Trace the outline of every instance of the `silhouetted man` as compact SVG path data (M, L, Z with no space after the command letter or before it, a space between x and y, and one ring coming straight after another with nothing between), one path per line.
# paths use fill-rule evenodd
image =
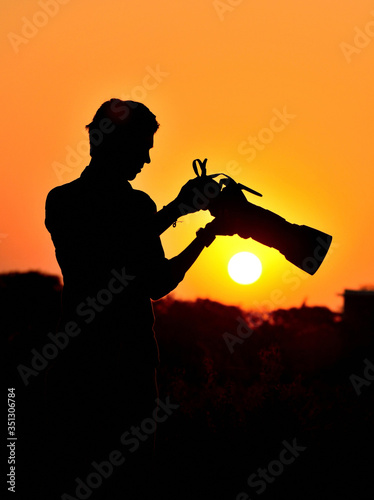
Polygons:
M149 456L152 451L152 435L137 450L129 454L120 437L132 426L137 426L157 408L157 388L155 382L155 368L158 363L158 351L153 329L154 318L151 301L163 297L175 288L201 252L216 237L208 227L199 231L195 240L179 255L169 260L165 258L159 235L183 214L199 210L192 205L197 189L202 190L206 180L199 178L190 181L184 186L175 200L158 212L155 204L148 195L131 187L130 183L150 160L153 137L159 126L154 115L141 103L112 99L101 106L88 126L92 160L78 179L54 189L48 194L46 205L46 226L52 237L64 281L60 330L69 332L69 345L60 352L47 376L48 422L50 441L49 460L54 463L49 474L51 498L67 494L76 499L78 493L96 498L146 498L145 485L149 485ZM113 450L119 450L125 459L124 463L107 468L107 479L98 470L98 464L107 460Z

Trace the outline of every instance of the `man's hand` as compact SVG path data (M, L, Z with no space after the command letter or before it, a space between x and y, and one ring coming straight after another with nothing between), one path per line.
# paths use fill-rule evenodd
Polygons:
M180 215L184 215L196 212L200 210L207 210L209 207L212 200L216 199L220 192L220 187L218 183L213 180L210 176L206 176L202 177L197 177L187 182L182 188L176 199L172 202L177 205L180 211Z
M216 235L229 235L231 236L237 234L239 230L238 225L238 217L232 209L221 209L217 214L215 218L209 223L207 225L212 232Z

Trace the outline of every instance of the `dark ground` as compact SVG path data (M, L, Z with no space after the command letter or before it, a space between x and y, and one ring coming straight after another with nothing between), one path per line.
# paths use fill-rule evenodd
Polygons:
M181 302L167 298L155 303L156 333L160 348L161 364L158 370L160 400L169 399L180 407L157 429L157 477L162 493L152 498L173 499L240 500L257 499L343 499L368 500L374 498L374 369L364 367L374 361L372 323L363 323L357 318L358 329L344 323L339 315L321 307L279 310L265 316L256 315L209 301ZM59 310L60 284L57 278L28 273L0 276L0 294L2 330L8 339L7 370L7 387L16 387L17 441L16 498L30 498L28 484L44 481L40 457L39 438L42 432L44 376L42 372L25 386L16 370L19 363L29 365L31 349L44 346L47 332L54 331ZM285 443L296 443L300 450L292 463L280 465L279 458ZM268 482L259 483L256 477L249 486L247 479L260 468L273 470ZM239 317L247 321L246 337L238 337ZM229 349L225 341L228 333L240 340Z

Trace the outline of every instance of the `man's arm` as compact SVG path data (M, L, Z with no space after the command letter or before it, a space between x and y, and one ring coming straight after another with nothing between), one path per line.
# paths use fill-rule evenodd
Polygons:
M155 214L153 224L158 236L160 235L183 215L184 215L196 212L200 210L206 210L208 207L209 201L208 197L204 194L207 188L217 196L220 191L219 185L211 178L197 177L190 180L184 185L176 198L161 210ZM206 201L204 205L204 200Z
M178 201L174 200L162 209L155 214L154 218L154 222L156 233L159 236L175 222L176 222L178 218L182 215L179 207L178 206Z
M196 237L181 253L172 259L166 260L167 264L167 268L157 268L158 275L153 281L151 288L151 297L153 300L157 300L166 295L176 288L178 284L182 281L186 273L194 263L204 248L209 246L215 238L214 228L208 223L204 229L198 229Z
M205 227L198 230L196 234L196 238L177 256L169 260L172 274L177 277L181 277L180 282L184 277L185 273L189 270L201 253L204 248L209 246L215 240L215 235L208 223Z

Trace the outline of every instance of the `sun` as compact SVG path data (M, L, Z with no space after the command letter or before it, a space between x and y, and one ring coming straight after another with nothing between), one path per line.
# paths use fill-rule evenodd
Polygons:
M236 283L245 285L254 283L261 276L262 270L262 265L260 259L255 255L251 253L247 252L241 252L234 255L230 260L228 264L228 272L230 276Z

